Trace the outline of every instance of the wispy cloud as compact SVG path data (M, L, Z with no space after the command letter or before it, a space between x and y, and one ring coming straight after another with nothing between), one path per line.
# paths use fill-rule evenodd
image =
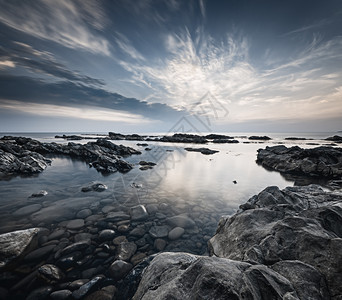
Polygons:
M22 112L30 114L42 116L61 117L76 119L82 119L98 121L105 121L118 122L130 124L145 124L153 122L153 121L140 115L119 111L108 109L104 109L99 107L89 106L74 107L58 105L46 104L29 103L20 101L8 100L0 99L0 105L1 109L10 110L18 112Z
M228 35L223 41L218 41L206 33L200 27L194 34L185 28L181 33L168 34L165 38L165 48L169 52L164 60L158 60L154 64L141 62L122 61L120 65L132 74L131 83L149 88L152 94L147 98L149 102L164 101L177 109L188 109L209 91L231 111L229 117L239 121L255 118L262 118L267 119L300 118L302 114L313 118L316 114L323 114L327 118L332 115L342 114L342 107L329 109L330 105L337 105L336 100L321 101L325 99L331 99L336 93L336 89L342 80L342 71L336 66L336 62L342 62L342 38L338 37L325 41L318 36L314 36L311 42L305 47L280 63L266 64L256 67L249 57L250 46L247 37Z
M110 46L108 41L103 37L101 37L100 32L105 25L106 19L99 2L84 0L76 0L72 1L62 0L57 1L51 0L21 1L12 1L0 0L1 9L0 12L0 21L5 24L15 29L40 38L53 41L67 47L74 49L80 49L94 53L99 53L105 55L110 55Z

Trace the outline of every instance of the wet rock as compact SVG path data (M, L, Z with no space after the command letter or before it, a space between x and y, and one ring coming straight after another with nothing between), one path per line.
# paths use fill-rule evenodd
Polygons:
M163 238L168 236L169 231L167 226L163 225L159 226L152 226L150 230L149 229L149 234L150 234L152 238Z
M167 242L165 240L157 238L154 242L154 248L158 251L163 251L165 249Z
M60 281L64 278L64 275L62 271L56 266L52 264L45 264L38 269L38 274L39 278L43 279L45 282L51 284L56 283Z
M106 241L111 240L115 237L115 233L116 234L114 230L106 229L104 230L102 230L99 234L99 239L102 241Z
M60 290L53 292L50 294L50 298L54 300L63 300L70 299L72 294L73 293L69 290L65 289L64 290Z
M85 297L85 300L112 300L114 295L109 292L102 290L98 290L100 291L96 291Z
M131 219L135 221L138 220L143 220L147 218L148 218L149 215L144 205L138 205L136 206L135 206L130 209Z
M76 219L69 221L66 226L66 228L71 229L73 230L82 228L84 225L84 220L82 219Z
M342 143L342 136L334 135L334 136L326 138L325 140L336 142L338 143Z
M137 227L133 229L130 233L131 236L141 237L144 236L145 232L146 234L146 230L142 227Z
M68 287L70 290L74 290L78 289L82 286L88 282L89 282L89 279L78 279L70 283Z
M30 245L37 244L38 236L39 238L39 233L43 233L43 229L37 228L31 228L29 229L16 231L3 234L0 235L0 269L24 255L30 250Z
M12 214L15 216L22 216L26 215L31 214L41 209L42 207L42 205L38 204L33 204L21 208L17 210Z
M50 240L58 239L60 238L65 234L65 230L64 229L60 229L58 230L57 230L53 232L47 237L49 241Z
M85 284L80 287L80 288L76 290L72 293L72 297L75 299L80 299L88 294L89 294L95 290L99 285L103 279L104 278L100 276L96 276L98 277L95 277L91 280Z
M191 218L186 215L178 215L166 219L167 224L174 227L191 228L195 226L196 224Z
M46 196L48 193L47 191L43 190L40 191L36 193L34 193L29 197L34 198L38 198Z
M24 261L33 261L41 259L48 255L48 254L52 252L52 251L55 247L55 245L48 245L43 247L42 247L35 250L26 255L24 259L26 260Z
M166 252L156 256L144 271L141 281L133 299L223 299L295 299L299 300L296 291L288 280L276 272L262 265L252 265L248 263L218 258L204 257L183 253L170 253Z
M101 183L90 183L90 184L84 187L82 187L81 191L84 192L88 192L92 191L101 192L105 191L108 187L105 185Z
M132 257L130 261L131 261L131 262L134 266L141 262L142 261L146 258L146 254L144 253L138 253L136 254Z
M141 165L140 170L145 170L152 169L154 165L155 167L156 163L143 161L141 161L140 160L139 165Z
M82 259L83 255L82 252L78 251L77 251L70 253L60 258L56 261L56 265L64 270L66 270L77 265L77 261L81 259Z
M130 218L130 216L125 213L121 211L117 211L119 212L109 212L105 218L106 221L112 222L116 222L124 220L129 220Z
M76 217L80 219L84 219L87 218L87 217L92 215L92 211L89 209L83 209L77 213Z
M109 273L111 277L117 281L118 281L125 277L133 267L133 265L129 263L122 260L117 260L110 266L109 271Z
M180 227L176 227L170 231L168 235L168 237L170 240L174 240L178 239L183 235L185 231L184 228Z
M75 242L88 241L88 242L92 239L93 235L89 233L81 233L77 234L74 236L74 240Z
M208 148L191 148L187 147L189 148L183 148L187 151L194 152L199 152L205 155L209 155L214 154L220 151L215 150L212 150Z
M289 148L283 145L278 146L268 147L264 149L258 149L257 163L269 169L275 170L279 172L297 175L302 175L321 178L336 178L340 179L342 175L342 148L320 147L309 149L303 149L297 146Z
M126 237L124 236L119 236L114 239L113 240L113 244L117 246L121 244L121 243L125 243L128 242Z
M206 138L202 136L192 134L176 133L172 136L163 136L163 137L159 139L154 139L157 141L163 142L180 143L189 143L204 144L208 142Z
M135 253L137 249L137 245L133 242L124 242L119 244L117 254L118 252L117 258L120 260L129 261L129 260Z
M34 290L27 296L26 300L39 300L48 299L49 296L53 290L53 287L51 286L43 286L45 287L40 287Z
M329 294L333 297L340 297L342 293L342 288L340 284L342 280L342 255L340 250L342 246L342 210L341 206L342 196L331 192L325 192L318 186L313 185L305 187L289 187L281 191L276 187L268 187L256 196L248 200L249 206L228 218L221 220L216 235L209 240L210 252L220 257L238 260L246 260L271 266L281 261L299 261L314 268L326 278ZM280 271L280 266L278 269L285 277L289 274L299 274L298 264L286 264L287 270ZM305 277L317 278L314 271L310 272ZM309 268L301 265L304 274ZM287 278L291 281L295 279Z
M218 143L220 144L227 143L231 144L235 143L239 143L239 141L234 139L216 139L211 142L215 143L218 144Z
M90 241L88 240L84 240L86 241L82 241L74 243L66 247L61 251L61 255L65 255L70 253L78 251L82 251L88 248L90 244Z

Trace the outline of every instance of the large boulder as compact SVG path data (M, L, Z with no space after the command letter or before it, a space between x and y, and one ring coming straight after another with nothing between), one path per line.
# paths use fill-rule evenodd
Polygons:
M142 279L133 299L153 299L157 300L176 299L252 299L327 299L327 290L324 284L324 279L320 274L313 278L302 272L292 282L284 276L268 267L263 265L253 265L249 263L222 258L198 256L185 253L170 253L166 252L156 256L145 270ZM300 295L295 288L301 286L296 282L301 280L306 282L308 288L314 291L304 289ZM315 298L307 297L314 294Z
M241 206L241 211L230 217L222 219L215 235L209 242L211 255L242 261L246 261L269 266L278 266L273 269L280 272L291 281L293 274L299 274L296 270L313 268L323 275L327 282L330 294L334 298L342 297L342 244L342 195L337 193L323 191L319 186L312 185L307 187L289 187L281 191L276 187L268 187L256 196L252 197L247 203ZM309 266L305 268L294 264L286 265L287 271L282 271L285 267L278 267L282 261L299 261Z

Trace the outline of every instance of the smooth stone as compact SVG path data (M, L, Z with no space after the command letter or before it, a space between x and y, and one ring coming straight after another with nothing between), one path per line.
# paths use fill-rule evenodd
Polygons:
M57 230L53 232L47 237L48 239L49 240L53 240L58 239L64 235L65 231L64 229L60 229L58 230Z
M105 214L109 213L110 212L115 210L116 208L116 207L109 205L107 205L103 207L101 211Z
M158 205L156 204L148 204L146 207L147 211L149 214L153 214L157 212L158 210Z
M140 240L135 241L135 243L138 247L142 247L142 246L146 245L147 242L145 238L143 237L139 239Z
M89 247L90 243L90 241L88 240L84 241L82 241L74 243L66 247L61 251L61 255L65 255L76 251L82 251Z
M102 241L106 241L111 240L115 237L115 233L116 234L114 230L108 229L104 229L106 230L102 230L99 234L99 239Z
M65 270L66 270L77 265L77 261L83 258L82 252L78 251L77 251L64 256L56 261L56 265Z
M113 262L109 269L109 273L112 278L117 281L118 281L125 277L130 271L133 267L133 265L125 261L121 260L115 260L117 261Z
M195 226L196 224L193 220L186 215L178 215L166 219L166 221L170 226L186 228L190 228Z
M41 209L42 207L42 205L38 204L33 204L21 208L17 210L12 214L15 216L21 216L30 214L35 212Z
M26 300L40 300L47 299L49 295L50 295L53 290L53 287L49 286L44 286L36 289L31 292L30 293L27 297Z
M76 299L80 299L88 294L97 288L97 287L103 279L103 277L99 276L97 276L85 284L80 287L80 288L76 290L72 293L72 297Z
M62 271L56 266L52 264L46 264L38 268L38 276L42 279L47 283L51 283L50 284L59 282L60 281L64 278L64 275Z
M76 217L80 219L84 219L91 215L92 213L93 212L89 209L84 209L80 211L79 211L76 216Z
M179 238L183 235L185 231L184 228L178 227L173 228L170 232L169 231L168 238L171 240L175 240Z
M82 219L75 219L70 221L69 221L67 225L65 226L69 229L72 229L73 230L82 228L84 225L84 220Z
M143 237L146 232L147 231L143 228L141 227L138 227L134 228L132 231L131 230L129 234L132 236Z
M16 231L3 234L0 235L0 269L4 267L11 262L15 260L19 257L25 254L29 248L29 244L34 243L35 238L38 238L38 233L42 230L39 228L31 228L29 229Z
M116 222L119 221L126 220L130 219L130 216L125 213L121 211L117 212L109 212L105 218L106 221Z
M122 225L118 226L118 229L117 229L120 233L124 233L129 231L129 226L127 225Z
M88 233L78 233L80 234L76 234L74 237L74 242L89 241L92 239L92 234Z
M127 238L124 236L119 236L113 239L113 244L117 246L121 244L122 243L128 242Z
M41 259L45 256L49 254L56 246L54 245L50 245L40 248L37 249L31 252L27 255L25 256L24 260L27 261L32 261L36 260Z
M136 205L138 206L131 207L130 212L132 221L133 220L143 220L147 218L148 218L149 215L144 205Z
M163 251L165 249L167 242L165 240L161 239L156 239L154 242L154 246L157 251Z
M164 225L160 226L152 226L150 230L149 229L149 234L154 238L160 238L167 237L169 232L168 227Z
M125 243L120 243L118 247L118 254L117 258L120 260L129 261L129 260L135 253L137 249L137 245L133 242L123 242Z
M138 253L136 254L132 257L130 261L131 261L131 262L134 266L138 264L145 259L147 255L145 254L147 253Z
M82 278L90 278L92 277L96 274L97 268L95 267L87 269L83 271L82 272Z
M90 281L88 280L90 279L78 279L74 281L69 284L68 288L72 290L75 290L80 288L80 287Z
M62 290L60 290L53 292L50 294L50 298L54 300L65 300L70 298L72 294L72 292L70 290L66 289Z
M103 290L98 290L100 291L96 291L90 294L83 299L87 300L112 300L113 298L113 294L110 293Z

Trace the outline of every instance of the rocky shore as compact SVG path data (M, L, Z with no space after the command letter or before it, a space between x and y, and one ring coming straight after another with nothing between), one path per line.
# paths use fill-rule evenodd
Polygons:
M297 146L289 148L283 145L278 146L268 147L264 149L258 149L257 162L258 163L267 168L273 170L283 173L320 178L342 179L342 148L323 147L318 147L310 149L304 149Z
M141 152L130 147L126 147L122 145L117 145L105 139L98 139L93 142L89 142L85 144L79 144L71 142L67 144L49 143L42 143L36 140L30 138L22 137L5 136L0 139L0 179L7 176L20 174L27 175L42 172L47 166L51 164L51 160L43 156L48 154L57 155L64 155L86 161L90 166L103 173L126 172L132 169L132 165L121 158L136 154L141 154Z
M341 299L342 261L341 251L342 243L342 194L324 191L318 186L312 185L305 187L290 187L280 191L277 187L269 187L240 206L240 210L232 216L221 218L216 233L209 241L209 256L203 256L205 249L202 227L209 222L204 219L196 217L196 213L186 214L176 207L170 207L165 204L127 205L117 208L108 204L102 207L91 205L78 211L74 218L59 222L51 227L38 226L0 235L0 299L203 299ZM186 250L190 253L179 252Z

